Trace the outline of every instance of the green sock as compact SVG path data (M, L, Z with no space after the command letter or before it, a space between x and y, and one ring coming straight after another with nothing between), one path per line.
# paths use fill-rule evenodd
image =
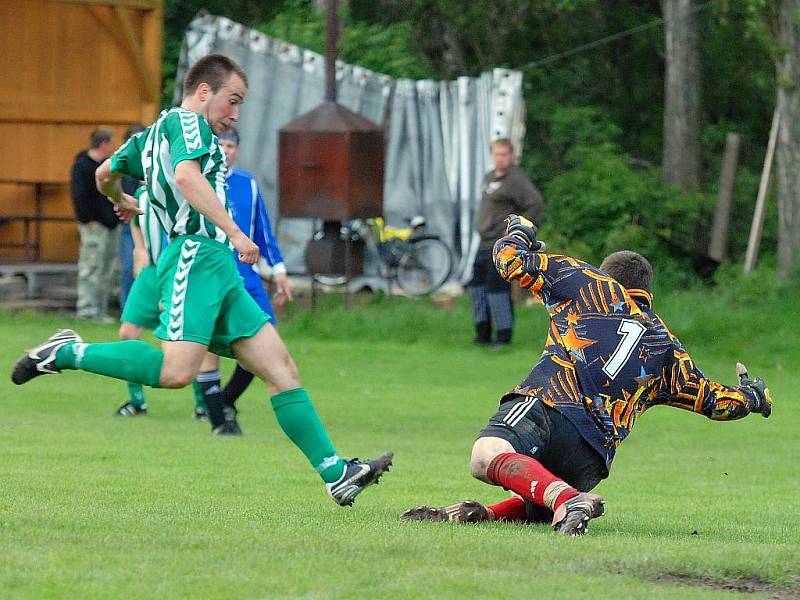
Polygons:
M138 408L140 408L146 404L144 393L142 384L137 383L129 382L127 383L130 399L130 404Z
M287 436L303 453L325 482L330 483L337 481L344 471L345 463L337 454L329 437L312 403L307 391L302 387L285 391L277 394L271 398L272 406L279 424Z
M109 343L70 343L59 349L56 356L55 365L58 369L82 370L153 387L159 387L161 369L163 361L163 353L145 342L138 340L128 340Z
M204 398L203 389L201 383L196 379L192 381L192 386L194 394L195 404L195 408L200 409L207 410L207 405Z

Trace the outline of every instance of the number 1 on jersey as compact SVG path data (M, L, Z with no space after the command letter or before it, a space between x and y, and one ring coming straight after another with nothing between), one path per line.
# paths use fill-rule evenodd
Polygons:
M622 338L602 369L612 381L617 376L629 359L634 348L642 337L646 329L644 325L635 320L625 319L620 322L617 333L621 334Z

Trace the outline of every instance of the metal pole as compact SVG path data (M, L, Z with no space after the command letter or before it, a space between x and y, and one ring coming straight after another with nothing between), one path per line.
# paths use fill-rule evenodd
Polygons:
M336 102L336 62L338 35L338 29L337 0L326 0L326 40L325 63L326 74L325 101L330 102Z
M769 188L771 171L780 119L779 106L775 107L769 140L760 182L755 209L748 242L743 272L748 273L754 269L758 253L763 226L766 198Z

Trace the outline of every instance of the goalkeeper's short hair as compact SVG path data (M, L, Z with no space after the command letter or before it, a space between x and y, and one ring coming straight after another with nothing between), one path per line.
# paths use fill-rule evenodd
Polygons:
M612 277L626 289L642 289L652 294L653 274L652 267L647 259L634 251L623 250L611 254L605 258L599 268Z

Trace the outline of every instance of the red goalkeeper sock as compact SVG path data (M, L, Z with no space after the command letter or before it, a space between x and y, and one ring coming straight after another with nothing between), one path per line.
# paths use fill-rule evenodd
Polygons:
M511 522L510 521L525 521L527 516L524 500L516 496L513 496L507 499L486 507L493 516L490 520Z
M551 473L536 460L530 457L515 453L503 453L494 458L487 469L487 478L494 483L514 492L538 505L547 507L555 512L561 504L578 495L578 491Z

